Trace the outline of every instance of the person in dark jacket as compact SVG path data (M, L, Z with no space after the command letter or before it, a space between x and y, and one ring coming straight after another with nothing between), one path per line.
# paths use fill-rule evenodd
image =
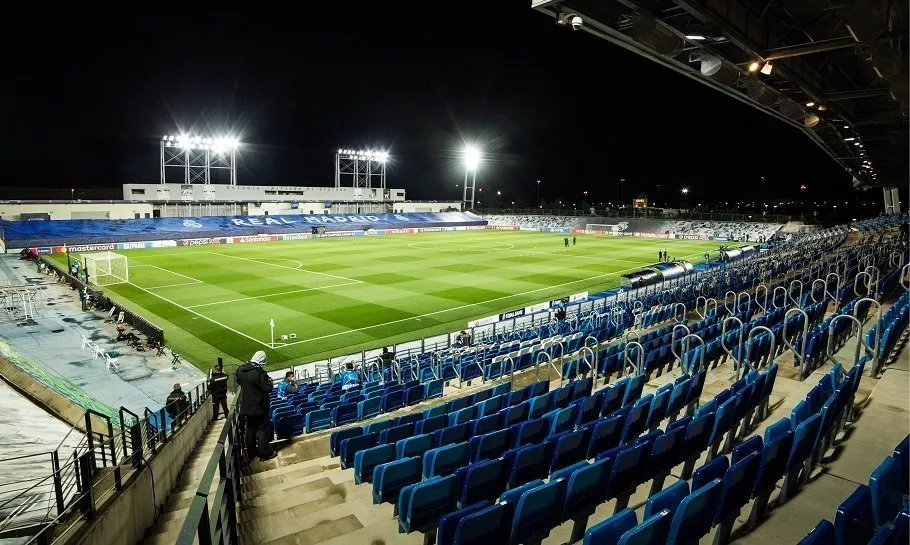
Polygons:
M166 409L168 413L172 418L175 425L182 424L188 415L189 403L186 395L182 390L180 383L174 385L174 389L168 396L166 400Z
M228 417L227 393L228 389L228 376L223 372L223 368L221 364L217 364L213 370L208 384L209 390L212 396L213 412L213 421L218 420L219 408L223 409L225 418Z
M269 416L269 394L273 387L272 381L264 369L267 359L264 351L256 351L251 360L238 368L236 374L236 383L240 389L237 406L243 423L244 433L244 441L247 453L247 460L251 460L256 455L263 461L276 457L276 453L270 447L270 440L268 432Z

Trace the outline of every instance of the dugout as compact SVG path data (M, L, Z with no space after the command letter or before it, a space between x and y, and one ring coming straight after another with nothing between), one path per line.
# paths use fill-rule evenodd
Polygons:
M722 249L719 251L720 255L720 260L725 263L728 263L737 261L751 257L758 253L758 248L751 245L738 248L728 249Z
M658 284L658 283L675 278L680 277L695 269L693 265L687 261L681 260L668 263L659 263L647 268L625 274L621 276L628 282L624 285L629 288L636 288Z

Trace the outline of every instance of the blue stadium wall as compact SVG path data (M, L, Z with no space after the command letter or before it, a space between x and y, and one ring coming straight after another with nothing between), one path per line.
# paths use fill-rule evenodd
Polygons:
M353 236L382 231L378 234L416 229L483 227L488 223L480 217L470 212L445 212L439 213L320 215L230 216L112 220L3 221L0 226L6 248L39 248L42 253L51 253L56 246L92 246L84 250L109 250L182 245L190 240L199 245L208 239L210 244L224 243L211 240L216 238L243 239L236 242L249 242L261 240L282 240L293 234L297 238L307 238L313 227L325 227L325 236Z

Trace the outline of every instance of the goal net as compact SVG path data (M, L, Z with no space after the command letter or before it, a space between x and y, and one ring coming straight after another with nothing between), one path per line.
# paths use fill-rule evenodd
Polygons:
M625 230L627 226L627 222L624 226L621 222L616 224L586 224L585 230L591 232L598 232L619 233Z
M81 255L83 262L83 266L88 275L88 281L93 284L99 286L105 286L129 282L128 267L127 257L123 255L108 251Z

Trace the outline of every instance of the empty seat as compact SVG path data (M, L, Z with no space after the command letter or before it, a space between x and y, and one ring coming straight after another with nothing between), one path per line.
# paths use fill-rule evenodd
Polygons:
M425 389L425 385L418 385L411 387L406 391L404 400L404 404L408 406L414 405L424 400Z
M340 444L343 439L358 436L363 434L363 428L359 426L353 427L333 432L330 437L330 454L333 458L340 454Z
M673 518L667 540L667 545L678 545L696 543L709 531L712 525L715 511L720 497L721 483L718 479L711 483L693 492L682 501Z
M604 396L602 392L593 395L584 397L573 402L573 404L577 404L579 408L579 413L575 424L579 427L587 423L597 419L602 409Z
M709 484L713 481L722 479L730 467L729 460L722 455L707 462L696 470L692 479L692 490L697 490Z
M558 470L573 464L581 460L585 459L587 448L587 435L586 430L579 430L572 432L567 432L558 438L550 465L550 472Z
M306 433L310 433L316 431L330 428L332 425L332 409L319 409L307 413L305 420Z
M399 511L399 533L426 532L434 530L439 520L443 515L454 511L456 502L456 482L454 476L438 477L404 487L400 492L398 505Z
M379 437L379 443L384 444L390 443L393 444L402 439L405 439L413 435L414 423L404 423L406 424L397 425L381 431Z
M483 401L480 406L478 412L478 416L487 416L498 412L505 406L505 396L495 396Z
M617 510L625 508L631 495L637 487L644 480L640 470L646 466L651 445L645 442L633 445L623 449L616 455L611 470L611 475L607 492L607 498L617 498Z
M516 505L511 526L510 543L538 543L549 535L550 531L561 522L561 516L566 490L566 481L559 479L527 491L522 494Z
M399 440L395 443L397 457L401 458L418 457L422 459L423 454L429 450L435 447L435 437L431 434L422 434Z
M484 416L475 420L470 423L471 429L471 435L482 435L500 429L502 421L502 413L495 413Z
M689 495L690 491L687 481L677 481L677 482L663 490L649 497L646 502L644 516L646 519L655 515L663 511L667 511L671 517L675 514L683 499Z
M431 434L446 427L448 422L448 416L444 414L430 417L426 417L422 420L415 422L415 434Z
M453 444L435 448L426 452L423 457L423 474L425 478L448 475L454 472L458 468L469 464L470 456L470 447L468 443L463 443Z
M505 453L504 457L511 462L511 472L508 481L509 488L514 488L535 479L544 478L549 474L549 467L548 450L546 444L535 444L525 446Z
M340 443L340 464L342 469L346 469L353 466L355 453L364 449L373 447L378 444L378 434L374 433L366 433L361 435L343 439Z
M667 511L662 511L650 517L646 517L640 524L629 530L619 540L618 545L665 545L669 531L673 514Z
M617 446L620 441L623 425L623 418L621 414L596 421L592 428L586 458L590 459L594 458L600 453Z
M739 515L743 506L747 504L750 498L755 476L759 463L759 454L754 452L733 464L723 477L720 499L715 512L715 522L718 526L715 538L715 545L723 545L728 542L735 520Z
M444 381L440 379L436 380L430 380L424 384L424 399L434 399L432 398L442 397L443 393L444 385Z
M835 535L834 526L827 520L822 520L802 540L800 540L799 545L833 545L835 542Z
M472 460L477 461L490 458L496 458L502 455L509 448L509 430L503 429L480 436L476 436L471 438L470 442L472 454Z
M874 531L872 496L869 487L861 484L837 509L835 520L835 536L838 544L865 544L872 538Z
M460 504L464 506L483 500L495 500L505 490L510 471L507 461L501 457L491 460L485 460L472 464L466 468L464 479L459 499Z
M526 401L504 409L503 422L503 427L508 427L513 424L523 422L528 419L530 404Z
M873 514L875 526L883 526L894 518L900 510L903 504L902 495L901 470L898 463L893 457L889 456L874 470L870 478L869 485L871 492Z
M436 445L441 446L468 441L471 437L470 422L466 422L458 425L449 426L435 432L436 438Z
M513 425L509 430L510 438L514 437L512 444L516 448L526 444L534 443L538 443L544 440L547 434L546 420L542 419L536 419Z
M403 406L404 398L401 390L387 392L381 396L381 406L382 412L390 412L400 408Z
M511 523L514 509L513 505L505 503L496 503L489 507L465 516L458 524L455 535L454 545L490 545L508 542Z
M471 406L457 411L453 413L449 414L449 426L453 426L465 423L477 417L477 409L475 406Z
M358 406L353 403L345 403L332 409L332 426L339 426L358 420Z
M389 444L378 445L378 446L358 451L355 455L354 460L354 480L355 484L359 484L372 481L373 471L377 465L393 461L395 460L397 455L395 445Z
M630 509L623 509L609 518L593 526L585 531L583 545L599 545L616 544L625 533L637 526L637 518L634 512Z
M421 462L417 457L397 460L376 466L373 473L373 503L378 504L387 502L396 503L396 510L400 491L405 486L421 480Z
M574 520L570 543L575 543L583 538L589 517L593 514L598 505L604 501L612 463L611 459L602 459L590 464L586 465L572 472L567 481L566 499L563 509L563 520ZM554 472L551 478L558 478Z
M375 398L373 399L366 399L357 403L357 414L358 420L363 420L371 418L381 413L381 398Z
M455 511L442 516L439 521L437 530L436 545L452 545L455 539L458 526L461 521L469 515L490 507L491 503L488 501L480 501L482 502L473 503Z
M365 428L365 433L376 433L378 437L381 432L390 428L395 425L395 419L386 419L388 420L383 420L372 422L366 425Z
M276 427L276 434L278 438L285 439L301 435L304 430L304 417L299 414L291 414L291 415L279 417Z

